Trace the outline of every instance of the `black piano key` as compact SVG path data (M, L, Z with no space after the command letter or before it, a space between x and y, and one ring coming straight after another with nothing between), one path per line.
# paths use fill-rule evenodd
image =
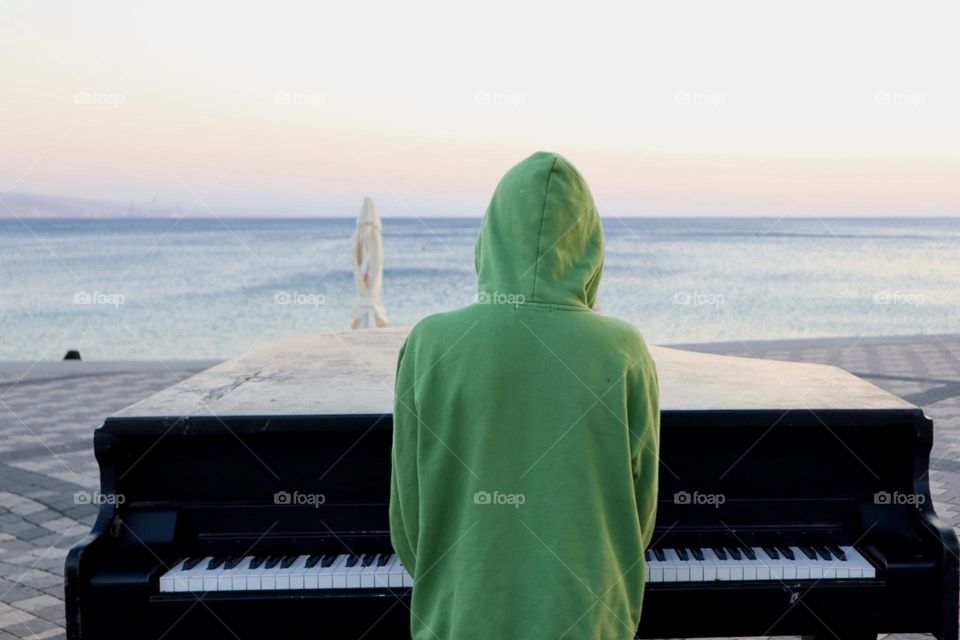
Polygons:
M728 560L727 554L723 548L719 547L713 547L712 549L715 555L721 560Z
M662 549L654 549L653 552L657 560L662 562L666 560L666 557Z
M704 556L702 550L699 548L692 548L691 552L694 558L698 561L702 561L704 560Z
M824 560L829 561L832 559L829 550L824 546L818 545L814 547L814 548L818 555Z
M207 565L207 570L213 570L217 569L221 565L225 564L228 559L227 557L213 557Z
M645 561L649 563L651 561L652 555L651 551L647 550L644 555Z
M795 560L795 555L792 550L786 546L778 546L777 548L780 554L790 561Z
M255 556L252 560L250 564L250 569L256 569L260 567L267 561L268 557L266 556Z
M332 566L338 557L338 554L325 554L321 563L321 567L326 568Z
M380 567L386 566L390 560L392 554L383 553L378 555L377 566Z
M725 549L730 556L735 560L739 561L743 559L740 551L738 547L727 547Z
M775 548L768 546L761 547L769 558L775 560L779 559L779 554Z
M309 556L305 564L305 568L312 568L316 566L323 558L322 554L315 554Z
M757 560L756 554L752 548L745 546L741 548L741 552L750 560Z
M346 562L346 566L349 567L354 567L360 559L358 555L351 554L347 561Z
M675 551L681 561L689 561L689 555L687 550L683 548L677 548Z
M289 555L284 557L280 565L281 568L284 569L288 568L294 564L299 557L299 555Z
M809 560L815 560L817 556L816 551L810 546L800 546L801 551L806 555Z
M224 569L231 570L235 568L243 561L244 557L239 555L238 557L228 558L226 564L225 562Z
M834 556L842 561L846 561L846 556L844 552L838 546L834 545L827 545L827 547Z
M375 562L376 558L376 554L364 554L361 559L361 566L366 567L371 566Z
M183 570L190 570L196 567L203 559L203 557L196 557L194 558L189 558L185 561L183 566Z
M283 556L275 555L277 556L269 556L264 566L267 569L272 569L278 566L283 559Z

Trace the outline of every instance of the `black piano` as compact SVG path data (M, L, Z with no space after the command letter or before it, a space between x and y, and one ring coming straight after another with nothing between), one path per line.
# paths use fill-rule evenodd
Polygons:
M69 552L66 563L67 626L71 640L312 637L338 639L407 637L412 580L391 550L387 525L394 360L405 333L397 329L296 337L269 345L201 373L109 417L95 435L95 450L101 471L100 514L89 536ZM954 531L936 518L927 483L933 425L920 409L835 367L715 356L654 347L662 388L662 467L657 528L647 558L648 586L638 637L678 637L799 635L841 639L904 632L929 633L943 640L958 638L958 544Z

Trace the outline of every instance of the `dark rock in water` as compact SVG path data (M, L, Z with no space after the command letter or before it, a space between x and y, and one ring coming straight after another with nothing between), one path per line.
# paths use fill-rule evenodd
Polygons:
M64 360L81 360L81 353L77 350L68 350L63 359Z

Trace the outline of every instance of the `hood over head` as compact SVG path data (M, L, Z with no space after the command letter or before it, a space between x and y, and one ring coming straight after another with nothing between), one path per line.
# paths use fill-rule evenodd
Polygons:
M557 153L537 152L519 163L507 172L498 185L485 215L476 245L475 258L480 297L513 295L524 302L594 307L603 267L604 245L602 225L589 188L581 173L568 161Z

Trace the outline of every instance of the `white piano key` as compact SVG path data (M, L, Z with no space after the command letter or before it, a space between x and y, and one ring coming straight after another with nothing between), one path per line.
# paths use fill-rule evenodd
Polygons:
M183 569L183 564L188 560L184 558L168 569L167 572L160 576L160 591L166 593L172 593L176 591L175 584L177 580L177 577Z
M346 563L350 556L350 555L344 553L338 561L332 575L332 588L347 588L347 573L350 569Z
M780 563L782 567L783 580L797 580L797 568L798 560L795 554L793 560L790 559L778 550L780 557Z
M200 576L202 580L202 590L206 592L217 591L219 579L218 581L219 576L222 572L222 566L212 570L207 568L208 561L201 562L203 566L203 571L201 571Z
M231 591L243 591L247 590L247 575L250 570L250 564L253 560L253 556L245 556L234 569L231 575Z
M272 591L276 590L276 575L279 565L279 564L272 567L266 567L270 563L270 559L258 568L257 572L259 575L261 590Z
M680 559L679 555L675 549L668 549L664 551L667 555L667 563L669 568L673 573L676 582L689 582L690 571L688 563Z
M712 549L708 549L711 560L715 563L717 570L717 581L728 581L732 580L732 572L733 568L728 555L726 559L721 559Z
M689 559L688 563L690 568L690 573L689 580L692 582L704 582L704 568L705 560L698 560L693 554L693 549L686 549Z
M406 572L402 562L398 556L396 560L391 567L388 580L388 584L390 588L402 588L404 585L404 575Z
M377 588L389 588L390 586L389 581L390 573L394 564L399 560L396 555L392 554L385 565L379 568L375 575L375 582L374 586Z
M257 568L250 567L246 572L246 590L251 591L261 590L263 586L262 577L266 571L265 564L260 564Z
M727 561L730 565L730 580L735 581L742 581L744 577L742 560L735 560L731 554L727 551Z
M666 558L661 563L663 570L663 582L678 582L677 565L675 558L670 549L661 550Z
M811 571L811 563L809 559L803 551L799 547L791 546L790 548L795 557L796 575L796 579L805 580L810 579Z
M307 560L309 560L309 556L305 557L303 571L303 589L308 590L316 590L320 588L320 573L322 569L322 556L313 567L308 568L306 565Z
M222 566L218 573L216 591L232 591L233 576L236 570L226 568L226 564L229 564L229 562Z
M381 566L379 562L375 563L370 587L376 589L384 589L387 585L387 576L389 572L388 568L393 561L394 556L390 554L387 558L386 563Z
M742 567L743 575L743 580L748 581L753 581L758 579L758 567L761 563L757 560L751 560L747 554L740 548L741 558L740 563Z
M646 582L651 583L655 583L662 582L663 576L662 566L653 551L649 551L650 557L646 562Z
M359 588L373 588L375 585L374 575L377 570L377 557L375 556L372 562L367 566L362 568L360 572L360 581Z
M165 573L160 579L160 592L174 592L175 590L174 584L176 579L175 577L182 569L183 565L186 561L186 558L178 562Z
M706 548L700 548L700 551L704 558L705 559L701 562L703 571L702 581L711 582L718 579L718 567L716 558L710 549Z
M334 578L335 572L341 568L349 556L344 554L340 554L329 567L323 568L320 571L318 575L319 581L319 587L322 589L330 589L334 588Z
M850 578L875 578L875 567L865 557L852 547L848 546L841 546L840 548L845 554L850 565Z
M204 592L204 574L206 571L206 565L212 560L212 556L207 556L202 559L195 567L184 575L187 579L188 591L198 593Z
M356 564L352 567L347 568L346 573L346 588L353 589L357 589L361 588L361 575L365 568L362 565L363 554L358 556Z
M300 555L290 568L289 580L290 582L289 588L292 590L302 590L306 588L305 583L307 574L306 563L309 558L309 555Z
M299 555L290 566L284 568L278 565L276 576L276 589L279 590L303 589L303 568L308 557L304 555Z

